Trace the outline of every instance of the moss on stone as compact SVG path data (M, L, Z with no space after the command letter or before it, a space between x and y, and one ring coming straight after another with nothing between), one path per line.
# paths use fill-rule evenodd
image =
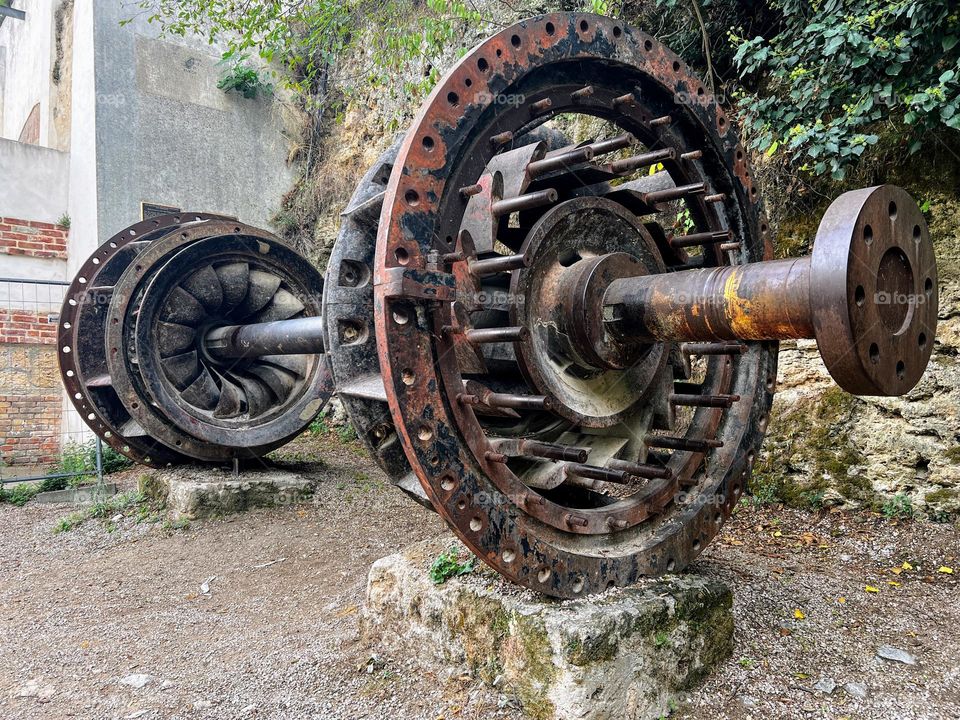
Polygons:
M780 220L776 235L775 255L779 258L798 257L808 254L811 250L822 214L817 212L805 212L799 215L785 217Z
M729 608L732 604L732 593L730 593L730 603L715 604L704 617L690 623L689 638L714 638L714 643L704 643L699 653L700 664L694 664L688 672L679 674L682 680L676 689L682 691L691 690L704 681L716 667L732 655L734 647L734 618ZM722 638L722 642L715 640Z
M947 460L954 464L960 464L960 445L954 446L947 450L944 454Z
M511 619L513 631L513 640L512 647L522 668L522 679L517 690L517 694L526 715L534 720L549 720L555 716L555 706L548 698L548 689L553 685L557 671L552 661L552 650L541 618L515 614Z
M960 489L943 487L928 493L924 497L924 502L930 515L936 519L941 519L946 520L960 514Z
M852 443L850 435L851 420L859 401L836 387L827 390L818 399L799 402L788 408L776 407L772 416L767 441L755 467L751 485L756 499L766 502L781 502L789 506L810 508L821 506L827 490L834 490L847 501L863 504L874 504L876 495L867 478L850 470L864 461L862 454Z
M471 669L485 682L490 683L501 673L503 665L499 652L508 633L509 619L502 605L492 600L478 602L476 596L470 593L463 592L451 607L448 625L458 633L463 646L466 660Z

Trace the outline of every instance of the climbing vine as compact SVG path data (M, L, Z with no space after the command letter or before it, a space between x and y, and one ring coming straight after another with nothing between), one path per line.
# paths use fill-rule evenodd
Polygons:
M729 37L737 48L735 58L745 84L755 89L740 96L740 106L753 146L769 155L782 153L805 170L842 180L849 167L882 137L885 128L895 127L907 137L905 148L912 153L941 139L939 133L960 128L960 22L956 4L925 0L900 0L881 2L874 0L783 0L768 3L768 12L779 12L780 20L776 34L746 38L733 31Z

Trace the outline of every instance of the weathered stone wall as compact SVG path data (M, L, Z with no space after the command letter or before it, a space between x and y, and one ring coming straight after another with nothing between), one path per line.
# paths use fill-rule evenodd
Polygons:
M4 465L41 465L56 460L60 450L60 421L62 409L61 389L55 349L55 326L44 325L42 332L47 336L44 340L27 344L4 342L5 332L0 316L0 462ZM47 327L53 328L54 335L48 334ZM21 324L29 325L25 318Z

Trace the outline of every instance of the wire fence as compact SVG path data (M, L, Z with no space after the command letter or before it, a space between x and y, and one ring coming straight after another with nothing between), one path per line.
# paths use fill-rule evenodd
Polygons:
M62 388L57 358L57 333L60 309L69 283L63 281L0 277L0 454L0 485L32 481L61 481L65 483L87 477L102 480L103 450L99 440L70 409Z

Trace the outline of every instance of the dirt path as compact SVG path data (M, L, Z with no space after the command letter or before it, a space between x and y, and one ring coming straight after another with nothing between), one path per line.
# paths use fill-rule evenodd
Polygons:
M409 657L372 657L357 641L357 615L370 562L410 543L443 532L441 521L393 489L351 445L330 445L321 449L328 464L311 468L324 478L316 498L305 504L260 510L175 531L126 518L113 533L99 520L55 536L51 529L70 508L33 505L0 508L0 718L411 718L520 718L519 712L496 693L479 687L456 669L425 675ZM694 571L719 576L734 587L737 634L735 656L677 707L676 716L693 718L960 718L960 589L960 532L950 526L925 523L896 524L868 516L818 515L742 507L720 541L696 564ZM877 647L887 644L908 652L917 660L914 666L875 658ZM317 449L308 443L293 447L288 456L310 463ZM843 686L851 682L865 686L866 698L856 699ZM832 695L813 689L821 678L837 683ZM958 576L937 572L941 566L955 567Z

